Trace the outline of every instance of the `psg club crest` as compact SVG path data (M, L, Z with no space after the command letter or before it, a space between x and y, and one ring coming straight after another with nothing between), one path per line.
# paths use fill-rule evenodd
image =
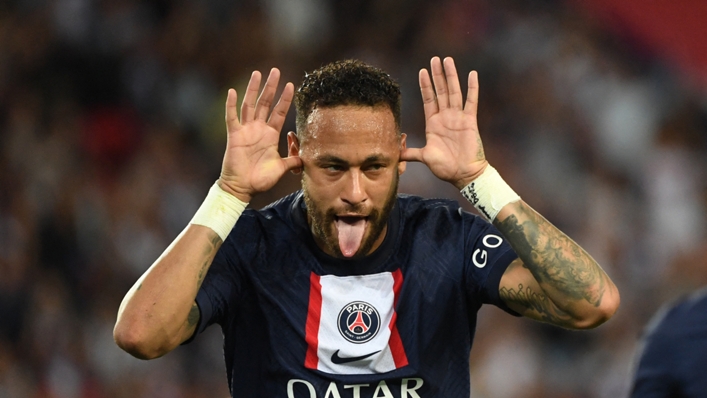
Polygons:
M340 333L347 341L358 344L365 343L374 338L380 329L380 317L378 311L368 303L361 301L357 301L347 304L340 312L338 318L338 328Z

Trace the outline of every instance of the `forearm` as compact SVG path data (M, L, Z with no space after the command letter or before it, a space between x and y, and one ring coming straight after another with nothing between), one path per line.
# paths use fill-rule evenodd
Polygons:
M576 243L521 200L505 205L494 220L494 224L503 234L521 259L524 265L532 274L542 290L541 295L545 295L557 308L573 320L574 327L590 327L598 325L610 317L616 309L619 298L617 288L593 258Z
M199 318L199 313L194 300L215 255L222 243L220 236L210 228L199 225L190 224L174 241L133 286L126 295L120 307L113 336L120 347L138 357L147 359L160 356L172 350L193 333Z

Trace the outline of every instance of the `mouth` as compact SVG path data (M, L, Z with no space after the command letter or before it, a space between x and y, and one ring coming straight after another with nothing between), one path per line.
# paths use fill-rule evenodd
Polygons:
M339 222L340 221L345 223L352 224L357 222L361 220L367 221L368 217L363 215L353 214L347 214L343 215L335 215L334 218L335 222Z
M339 247L342 253L346 257L350 257L354 256L361 246L365 231L368 217L361 215L347 215L334 216L336 226L338 231L338 235Z

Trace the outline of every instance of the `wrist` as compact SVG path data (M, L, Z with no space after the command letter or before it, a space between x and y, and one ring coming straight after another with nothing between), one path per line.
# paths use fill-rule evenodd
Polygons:
M503 207L510 203L520 200L520 196L516 194L502 178L495 168L487 164L483 172L461 189L462 195L488 220L492 222L496 217Z
M238 219L248 204L232 194L221 188L218 182L211 187L207 196L202 204L190 222L190 224L202 225L212 229L221 237L223 242L235 225Z
M465 187L482 175L489 166L488 160L483 160L481 165L476 173L463 177L458 180L454 183L455 187L461 191Z
M216 183L221 190L235 197L239 200L247 204L252 200L252 195L245 193L231 187L226 181L223 177L219 177Z

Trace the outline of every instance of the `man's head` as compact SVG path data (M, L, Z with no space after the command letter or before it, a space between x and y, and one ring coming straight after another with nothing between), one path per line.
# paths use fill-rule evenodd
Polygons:
M401 94L399 85L384 71L356 60L345 60L331 63L305 75L302 83L295 94L297 136L301 139L307 130L307 120L314 109L321 108L331 108L344 105L367 107L387 107L392 113L398 133L400 135L401 121Z
M288 134L289 155L301 157L303 164L302 182L310 226L316 242L325 252L338 257L364 256L376 249L382 242L386 232L387 220L396 198L399 175L405 170L405 163L399 161L401 149L405 147L405 136L400 129L400 88L385 72L360 62L348 60L329 64L306 76L295 97L297 113L297 134Z

